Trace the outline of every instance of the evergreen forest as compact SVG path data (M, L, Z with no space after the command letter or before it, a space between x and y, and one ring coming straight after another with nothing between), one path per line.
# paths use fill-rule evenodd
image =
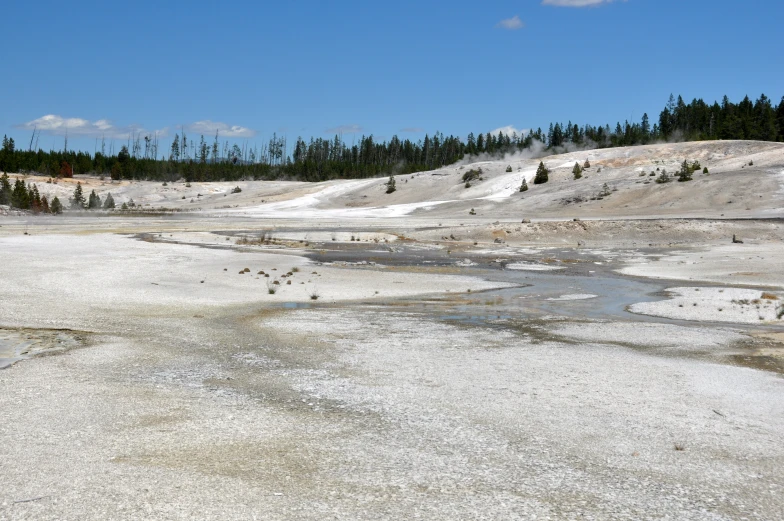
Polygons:
M437 132L415 142L395 136L381 143L371 135L361 137L358 142L348 144L340 135L330 139L312 138L306 141L300 137L293 144L275 134L262 146L230 144L216 135L207 139L201 135L196 143L183 132L176 134L168 147L161 148L156 137L139 135L128 139L117 153L107 152L103 141L94 153L67 149L67 138L62 151L35 149L37 141L35 131L27 148L4 136L0 153L0 171L15 173L35 173L57 177L70 177L81 174L107 175L114 179L170 181L183 178L189 181L231 181L240 179L321 181L338 178L362 178L429 170L454 163L468 155L485 154L495 156L542 147L553 153L563 150L616 147L661 142L714 140L721 139L784 141L784 96L777 106L764 94L754 101L747 96L737 104L724 97L721 102L709 104L699 98L687 103L680 97L671 96L657 119L652 121L646 113L638 122L618 122L615 126L552 122L547 129L538 128L522 135L470 133L464 139Z

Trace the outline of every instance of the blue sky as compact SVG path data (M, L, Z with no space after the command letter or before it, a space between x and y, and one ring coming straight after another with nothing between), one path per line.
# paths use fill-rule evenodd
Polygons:
M62 148L65 127L69 128L69 147L93 151L95 138L103 134L122 142L129 129L160 133L163 150L182 126L194 140L202 133L211 140L218 128L223 139L260 143L276 132L289 138L332 135L339 130L349 142L353 133L387 139L394 134L415 139L435 130L459 136L503 127L534 128L556 121L599 124L640 118L645 111L655 120L671 92L712 101L726 94L733 100L764 93L778 102L784 94L784 73L780 28L784 7L782 0L530 0L483 2L455 0L450 2L401 1L197 2L25 2L14 0L4 6L0 130L26 148L33 123L41 129L40 148Z

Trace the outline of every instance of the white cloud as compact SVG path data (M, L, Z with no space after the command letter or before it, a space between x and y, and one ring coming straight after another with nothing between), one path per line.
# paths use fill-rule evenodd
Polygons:
M615 0L543 0L541 5L548 5L566 7L593 7L605 4L611 3Z
M215 135L216 130L220 137L237 138L249 138L256 136L256 131L252 129L236 125L231 125L221 122L215 122L208 120L201 120L184 126L185 131L188 133L203 135Z
M34 129L52 135L80 137L88 137L93 138L104 137L114 139L126 139L134 135L151 135L157 132L159 136L167 134L165 129L150 132L139 125L116 126L106 119L97 120L92 122L82 118L65 118L58 115L50 114L16 126L21 129L30 130Z
M493 136L498 136L499 132L505 135L510 137L514 134L517 134L517 136L521 136L531 131L528 129L518 129L513 126L510 125L498 128L497 128L489 132Z
M355 124L349 125L342 125L335 127L330 128L325 130L325 134L351 134L360 133L364 131L363 127Z
M516 15L511 18L502 20L495 26L508 30L517 30L522 28L525 26L518 15ZM546 2L549 0L545 0Z

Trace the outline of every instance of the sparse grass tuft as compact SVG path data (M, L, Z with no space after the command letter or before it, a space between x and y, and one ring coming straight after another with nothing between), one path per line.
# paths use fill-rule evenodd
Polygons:
M273 237L271 233L265 230L257 237L250 237L246 236L238 238L234 244L241 245L254 246L267 245L274 241Z

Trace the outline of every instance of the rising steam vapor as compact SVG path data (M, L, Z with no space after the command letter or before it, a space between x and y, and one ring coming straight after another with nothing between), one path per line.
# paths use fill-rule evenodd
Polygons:
M544 142L534 139L529 147L518 151L491 154L487 153L483 153L475 155L467 155L455 164L459 166L488 161L496 161L501 160L511 162L518 160L536 159L548 156L580 151L584 151L597 149L598 145L595 142L588 140L581 144L568 143L562 146L548 148Z

